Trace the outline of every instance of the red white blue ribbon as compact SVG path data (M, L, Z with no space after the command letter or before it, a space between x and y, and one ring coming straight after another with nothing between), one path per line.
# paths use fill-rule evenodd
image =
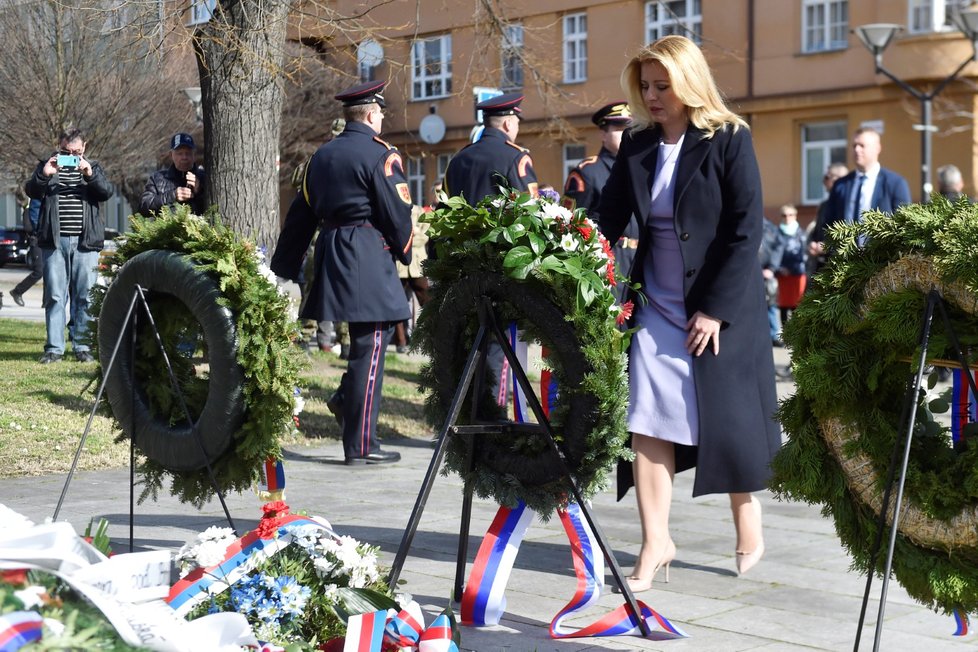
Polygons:
M225 590L253 569L259 561L269 557L291 543L291 532L299 527L310 526L326 529L322 523L304 516L291 514L280 517L277 537L262 538L256 529L235 541L228 547L223 560L217 564L204 568L197 568L173 585L168 596L165 600L178 614L184 615L198 604Z
M451 621L447 613L441 613L426 629L423 615L416 602L412 602L403 610L397 613L393 609L386 611L379 611L351 616L348 620L343 652L381 652L385 644L393 645L402 650L409 650L421 652L460 652L454 639Z
M522 387L519 385L515 369L511 369L510 373L513 390L513 419L518 423L524 423L528 414L528 409L525 396ZM509 343L515 354L523 369L526 369L528 358L528 347L527 343L519 339L516 324L515 322L511 322L508 331Z
M260 472L258 494L261 499L266 502L283 499L286 482L283 461L272 458L268 458L260 468Z
M500 507L479 549L463 594L461 606L461 623L468 625L481 626L498 624L505 611L505 588L521 542L535 514L521 502L516 508ZM641 635L641 629L624 604L591 625L575 630L565 627L562 622L567 618L592 606L600 597L604 582L604 561L591 530L584 519L578 505L570 504L567 510L559 510L558 514L570 541L573 562L578 583L575 594L568 604L551 620L550 631L552 638L600 637L624 635ZM650 633L649 639L662 640L688 637L686 633L644 603L637 602Z
M535 515L521 500L516 508L500 507L481 544L464 591L461 607L461 623L480 626L497 624L505 611L505 588L523 538Z
M951 433L953 443L956 447L964 442L964 425L978 421L978 403L970 388L970 384L967 377L962 369L958 368L952 370L952 398L951 421Z
M953 611L953 615L956 626L956 630L952 635L961 637L966 636L970 633L970 621L967 613L961 610L956 609Z
M0 616L0 652L14 652L29 644L40 640L42 636L42 630L43 618L37 613L33 611L16 611Z

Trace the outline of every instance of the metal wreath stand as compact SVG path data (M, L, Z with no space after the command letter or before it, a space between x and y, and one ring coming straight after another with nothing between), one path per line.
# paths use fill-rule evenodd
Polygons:
M228 523L237 536L238 532L228 509L222 489L218 484L196 425L186 404L184 396L180 388L146 297L144 288L135 283L134 289L122 327L114 344L109 362L103 371L103 377L92 405L87 421L52 518L56 522L92 425L98 406L101 401L109 376L115 368L115 361L127 329L131 332L130 343L131 359L135 359L138 317L139 312L135 308L138 300L141 305L167 368L172 390L175 394L204 460L210 481L219 499ZM129 548L131 552L134 548L135 470L136 428L136 412L132 410L130 441L129 531ZM129 383L132 392L131 401L135 404L135 369L131 368Z
M625 599L630 618L639 628L643 636L648 637L651 633L632 592L600 527L580 493L550 424L519 360L499 326L490 297L483 295L478 302L479 326L462 373L462 377L451 402L446 419L437 437L435 450L387 580L390 587L396 585L410 548L435 479L443 460L449 434L474 436L482 434L535 434L544 438L555 455L568 485L588 524L592 530L616 583ZM494 339L502 349L538 423L495 422L491 423L479 422L477 414L477 399L472 402L471 425L455 425L463 403L475 377L475 395L480 396L490 338ZM467 561L467 548L474 486L466 480L463 497L454 588L454 601L460 602L464 591L463 578ZM474 464L473 449L470 438L468 452L469 465Z

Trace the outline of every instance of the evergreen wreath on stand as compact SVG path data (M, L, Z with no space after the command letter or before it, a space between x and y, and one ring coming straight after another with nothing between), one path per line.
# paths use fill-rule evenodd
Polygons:
M628 391L625 354L629 334L617 328L630 316L631 304L617 305L611 289L616 282L611 247L582 210L571 212L551 200L500 187L500 195L487 197L473 207L458 197L443 200L444 207L429 215L431 240L438 254L424 264L434 290L418 321L414 340L429 360L421 372L421 389L428 392L426 415L434 428L443 426L479 326L478 309L483 295L491 298L501 329L515 321L525 342L538 342L551 351L543 362L557 380L559 396L549 418L581 494L586 500L608 485L608 471L620 458L627 457L625 413ZM474 435L475 470L468 470L466 437L451 435L446 452L446 467L472 482L477 495L511 507L521 500L545 518L567 504L569 492L558 462L545 439L537 435L511 434ZM503 411L490 396L488 373L479 400L480 414L504 418ZM458 423L465 423L471 413L471 391L462 409Z
M936 194L930 204L901 206L892 216L878 212L865 213L862 224L838 225L828 235L833 254L785 328L785 341L791 349L797 393L781 404L780 417L789 441L775 459L772 488L782 497L823 505L823 513L833 517L838 535L862 573L868 570L891 457L896 446L902 451L905 424L900 421L909 379L919 361L919 337L928 293L933 286L942 292L954 331L973 366L978 352L978 209L965 199L952 203ZM914 599L937 610L978 612L978 442L974 423L965 429L966 446L953 449L949 429L937 415L948 410L950 387L942 392L934 372L920 395L893 564L895 577ZM955 359L939 313L935 313L928 352L930 360ZM856 244L860 232L870 237L863 249ZM885 555L880 554L875 572L883 571Z
M299 334L287 296L276 287L275 278L255 244L242 238L220 223L220 216L210 211L206 217L193 215L186 206L164 210L154 219L131 217L132 228L116 251L106 256L100 270L110 285L130 261L145 252L173 252L189 260L196 274L209 276L219 287L218 309L230 311L240 387L216 387L210 380L208 353L197 316L165 289L148 292L148 303L193 419L199 419L210 394L240 392L244 410L236 426L230 419L220 425L230 430L228 447L211 464L218 486L225 491L244 491L259 479L259 468L269 458L281 459L280 439L294 431L293 411L302 356L292 342ZM157 430L186 423L185 415L171 388L169 377L154 337L145 329L137 332L137 352L133 367L138 400L146 402ZM163 464L147 456L139 465L144 487L140 500L150 496L155 498L169 475L172 493L181 500L201 507L214 493L205 467L190 470ZM101 314L108 288L99 285L93 292L92 315ZM94 319L90 331L93 348L98 352L100 319ZM180 284L188 279L160 279L161 283ZM132 424L123 422L120 426L128 430Z

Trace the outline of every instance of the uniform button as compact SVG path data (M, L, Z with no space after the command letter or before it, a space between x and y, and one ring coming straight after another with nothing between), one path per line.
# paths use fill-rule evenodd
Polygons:
M694 268L687 270L686 275L687 279L688 278L692 277L695 273L697 269Z
M689 238L689 233L687 232L685 232L680 235L680 239L683 241L687 241Z

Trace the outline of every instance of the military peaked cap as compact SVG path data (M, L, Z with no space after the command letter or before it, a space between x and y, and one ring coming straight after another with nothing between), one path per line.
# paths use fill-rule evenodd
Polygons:
M349 88L334 96L335 99L343 102L343 106L347 107L367 104L376 103L382 108L386 106L384 98L381 93L386 85L387 81L371 81Z
M604 106L594 113L591 118L592 122L599 127L604 127L610 124L616 124L625 125L631 121L632 114L626 102L615 102Z
M482 111L484 115L489 116L520 115L521 111L519 107L525 96L520 93L510 93L493 97L476 104L476 108Z

